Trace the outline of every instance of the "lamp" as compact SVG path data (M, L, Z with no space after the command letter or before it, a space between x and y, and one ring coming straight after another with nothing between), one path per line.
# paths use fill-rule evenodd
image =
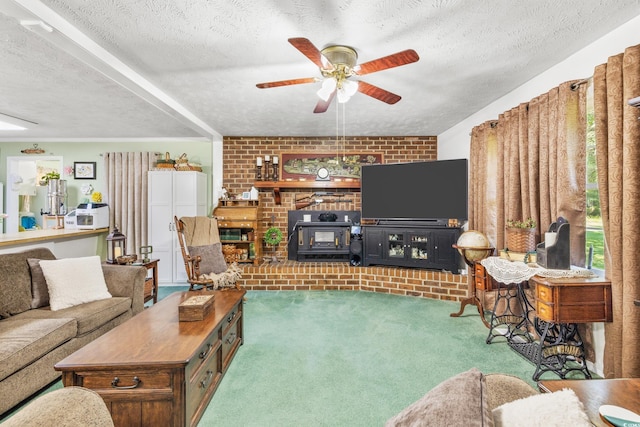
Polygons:
M106 237L107 245L107 257L106 262L110 264L117 264L117 258L121 256L126 255L126 238L124 234L119 231L116 225L111 233Z

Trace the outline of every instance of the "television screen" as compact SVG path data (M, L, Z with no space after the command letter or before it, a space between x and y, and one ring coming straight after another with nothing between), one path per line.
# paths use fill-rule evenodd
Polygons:
M362 166L361 173L362 218L381 220L445 220L449 219L468 220L468 163L467 159L373 165Z

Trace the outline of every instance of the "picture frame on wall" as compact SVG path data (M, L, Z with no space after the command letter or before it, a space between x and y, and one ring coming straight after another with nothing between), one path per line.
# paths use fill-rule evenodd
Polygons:
M96 162L74 162L74 179L96 179Z

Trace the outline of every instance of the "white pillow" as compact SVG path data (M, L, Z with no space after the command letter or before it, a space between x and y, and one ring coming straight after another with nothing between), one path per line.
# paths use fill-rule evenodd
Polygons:
M522 427L588 427L592 426L582 404L573 390L567 388L553 393L543 393L520 399L501 405L493 410L494 426L499 427L517 426Z
M45 277L47 285L51 310L55 311L88 302L111 298L112 297L107 288L99 256L89 256L91 257L71 258L52 260L40 260L40 266Z

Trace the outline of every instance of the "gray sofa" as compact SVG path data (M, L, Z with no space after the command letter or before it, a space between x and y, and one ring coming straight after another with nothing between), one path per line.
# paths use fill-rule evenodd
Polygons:
M144 282L147 273L144 267L110 265L102 264L105 281L112 298L89 302L56 311L37 303L38 289L32 281L33 260L51 260L56 258L47 248L35 248L18 253L0 254L0 414L4 413L23 400L46 386L60 376L60 372L54 370L54 365L65 357L143 310L144 306ZM77 287L82 286L82 277L77 277Z

